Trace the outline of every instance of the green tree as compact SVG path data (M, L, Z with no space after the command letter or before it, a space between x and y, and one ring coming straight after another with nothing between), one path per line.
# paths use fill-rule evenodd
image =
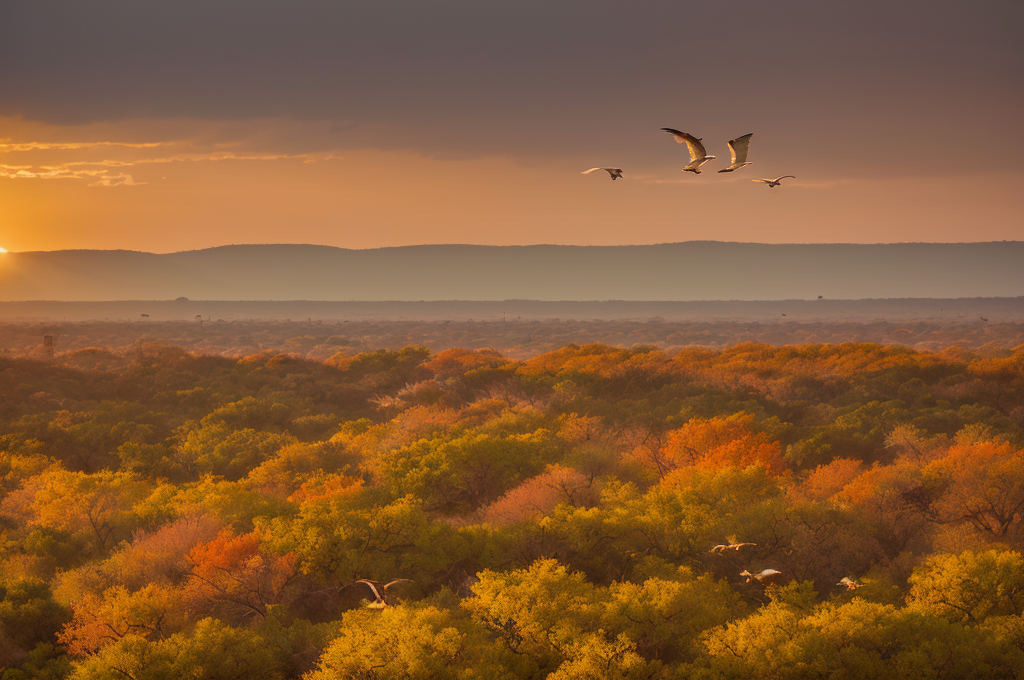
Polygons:
M49 660L57 656L54 647L57 632L72 617L69 609L55 601L49 587L45 582L34 579L17 579L0 584L0 668L26 664L46 667Z

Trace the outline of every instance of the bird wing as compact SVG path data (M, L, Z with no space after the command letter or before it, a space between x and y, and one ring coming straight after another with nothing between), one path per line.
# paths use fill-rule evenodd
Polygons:
M622 169L618 168L604 168L604 171L605 170L612 174L617 174L621 175L622 173Z
M601 170L605 168L595 167L593 168L592 168L582 172L581 174L589 174L596 171Z
M776 180L766 179L761 178L757 179L753 179L751 180L752 182L771 183L772 183L778 180Z
M372 581L364 579L359 579L349 585L363 584L369 587L377 601L384 601L381 592L377 589L377 584Z
M405 582L409 583L413 583L415 581L408 579L396 579L389 582L383 586L383 590L385 591L392 586L396 584Z
M675 129L667 128L662 128L663 131L673 135L677 143L686 143L692 161L703 158L707 155L706 150L699 139L690 134Z
M790 175L786 175L784 176L780 176L773 181L778 182L782 179L789 178L797 178L794 176Z
M729 141L728 144L731 154L731 165L735 165L745 163L747 158L750 139L753 133L749 133Z

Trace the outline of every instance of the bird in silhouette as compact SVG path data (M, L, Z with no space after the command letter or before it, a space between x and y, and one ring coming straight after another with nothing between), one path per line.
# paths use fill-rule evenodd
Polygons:
M581 174L589 174L596 171L601 170L607 171L610 175L613 181L617 179L623 177L621 168L595 167L582 172Z
M345 588L364 586L371 592L375 600L367 605L368 608L379 609L383 609L391 605L388 599L388 589L399 583L414 582L408 579L395 579L385 584L367 579L359 579L344 587Z
M728 144L731 155L731 164L726 168L718 171L719 173L732 172L752 163L746 161L749 147L750 139L753 133L749 133L729 141Z
M750 583L752 580L756 580L760 583L762 583L766 580L772 579L776 576L781 575L781 572L777 570L768 568L770 569L765 569L753 575L749 570L745 570L738 575L746 578L746 583Z
M767 184L769 188L781 185L781 180L788 178L797 178L794 176L786 175L771 179L761 178L750 180L753 182L758 182Z
M735 550L737 551L741 548L747 546L755 546L757 543L745 542L737 542L736 537L728 537L728 544L720 544L711 548L709 552L715 554L723 553L727 550Z
M854 590L861 585L849 577L844 577L835 585L844 587L848 590Z
M671 128L662 128L663 131L672 135L677 143L684 143L687 145L691 161L683 170L697 174L701 174L701 166L707 162L716 158L716 156L708 156L705 148L701 143L701 139L697 138L690 134Z
M980 320L987 323L988 321L988 319L980 316Z

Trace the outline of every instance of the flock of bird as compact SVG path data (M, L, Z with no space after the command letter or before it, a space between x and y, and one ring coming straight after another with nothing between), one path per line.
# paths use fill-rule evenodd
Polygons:
M701 175L701 167L706 163L718 157L708 154L700 139L690 134L673 128L662 128L662 131L672 135L677 143L686 144L689 152L690 162L681 170ZM730 165L718 171L720 173L733 172L751 164L747 159L752 132L728 141L731 158ZM602 170L607 171L613 181L623 177L623 172L621 168L608 167L596 167L586 170L581 174L588 174ZM752 179L752 181L766 184L770 188L781 185L781 180L796 177L792 175L783 175L773 179L763 178Z
M766 584L775 581L777 577L782 575L781 571L771 568L767 568L755 573L745 569L737 575L744 578L746 583L756 582ZM728 550L732 550L738 553L741 548L749 546L756 546L756 543L748 542L738 542L735 537L730 537L726 543L713 546L708 553L722 555ZM849 592L863 585L848 577L848 576L843 578L835 585L845 587Z
M707 153L701 139L690 134L673 128L661 128L665 132L671 134L678 143L687 145L691 161L684 167L682 171L701 175L701 167L717 157ZM376 609L383 609L389 606L388 591L395 584L413 582L408 579L396 579L385 584L367 579L358 579L344 588L360 586L367 588L374 599L365 606ZM720 173L733 172L751 164L747 159L752 132L728 141L731 158L729 166L718 171ZM754 581L765 584L774 580L783 573L770 567L754 573L745 568L738 576L745 578L747 583ZM728 543L716 545L709 550L711 554L721 555L730 550L737 551L748 546L757 546L754 542L738 542L735 537L730 537ZM608 172L612 181L623 177L622 168L606 167L593 167L581 173L588 174L602 170ZM758 178L751 181L767 184L770 189L780 185L783 179L796 177L792 175L783 175L773 179ZM854 590L861 585L849 577L845 577L835 585Z
M342 588L343 590L355 587L365 587L374 599L364 598L368 603L365 607L373 609L384 609L392 605L388 593L389 589L400 583L414 583L409 579L396 579L387 583L383 583L367 579L359 579ZM755 573L745 569L737 574L748 583L755 581L764 585L776 581L776 577L781 576L782 572L772 568L767 568ZM730 537L727 543L716 545L708 551L712 554L721 555L730 550L739 552L741 548L758 545L752 542L738 542L735 537ZM849 577L844 577L835 585L844 587L849 591L859 588L862 584Z

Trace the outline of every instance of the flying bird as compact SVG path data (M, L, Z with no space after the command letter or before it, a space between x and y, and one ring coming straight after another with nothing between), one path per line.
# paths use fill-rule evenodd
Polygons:
M390 581L386 584L366 579L358 579L344 588L353 587L359 585L363 585L369 588L374 597L374 602L367 605L368 608L383 609L391 605L388 599L388 589L399 583L408 582L414 582L408 579L398 579Z
M776 576L781 575L780 571L773 569L765 569L753 575L749 570L745 570L739 574L742 577L746 577L746 583L750 583L751 580L756 580L761 583Z
M703 164L716 158L716 156L707 156L705 147L701 143L701 139L684 132L675 129L667 128L662 128L663 131L672 135L677 143L684 143L687 145L691 161L683 170L698 174L702 173L700 169Z
M727 550L735 550L737 551L741 548L747 546L755 546L757 543L745 542L737 542L736 537L728 537L728 544L719 544L710 549L709 553L716 554L723 553Z
M622 174L622 169L618 168L600 167L595 167L582 172L581 174L589 174L596 171L601 170L607 171L610 175L613 181L624 176Z
M728 172L732 172L752 163L746 161L749 147L750 139L753 133L749 133L729 141L728 144L731 155L731 164L726 168L718 171L719 173Z
M750 180L756 182L766 183L770 188L781 185L781 180L787 178L796 178L796 176L786 175L771 179L761 178Z
M988 319L982 316L980 316L979 319L987 323L988 321Z
M835 585L839 586L843 586L852 591L857 588L861 585L852 579L848 577L844 577Z

